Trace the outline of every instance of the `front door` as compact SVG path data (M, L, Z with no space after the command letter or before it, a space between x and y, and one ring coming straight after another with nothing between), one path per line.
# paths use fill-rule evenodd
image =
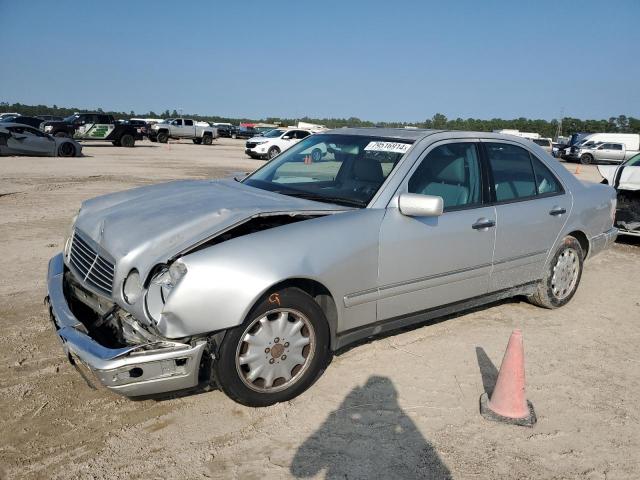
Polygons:
M490 285L490 291L496 291L541 279L546 259L568 217L572 204L571 196L566 193L557 177L536 157L520 146L504 142L488 141L482 143L487 156L489 166L492 176L492 194L495 198L496 214L496 241Z
M378 319L383 320L429 309L487 293L495 236L495 208L483 203L484 198L481 163L476 141L441 142L429 149L398 191L443 197L444 213L438 217L409 217L402 214L397 207L397 197L388 208L381 224L378 293Z

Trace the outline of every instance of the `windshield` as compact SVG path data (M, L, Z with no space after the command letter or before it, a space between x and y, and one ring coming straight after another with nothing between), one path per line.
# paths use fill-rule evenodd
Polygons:
M170 123L175 119L171 118L168 118L166 119L165 119L158 123L164 124L168 124Z
M629 159L624 165L627 166L640 166L640 154L637 154Z
M80 117L77 115L70 115L72 116L65 117L63 121L68 123L72 123L75 122L76 119Z
M316 134L308 137L283 153L242 181L250 186L287 195L324 202L359 207L365 207L377 192L384 181L411 145L410 141L358 135L324 134Z
M280 137L284 132L284 130L277 129L273 129L273 130L268 131L261 134L261 136L268 138L273 138Z

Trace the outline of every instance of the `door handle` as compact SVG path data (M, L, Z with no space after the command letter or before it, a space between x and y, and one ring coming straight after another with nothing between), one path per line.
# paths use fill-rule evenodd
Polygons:
M555 216L561 215L566 213L566 209L565 208L556 206L557 207L553 207L549 212L550 215Z
M473 229L478 230L485 230L487 229L495 226L495 221L488 219L483 217L483 218L478 219L472 226Z

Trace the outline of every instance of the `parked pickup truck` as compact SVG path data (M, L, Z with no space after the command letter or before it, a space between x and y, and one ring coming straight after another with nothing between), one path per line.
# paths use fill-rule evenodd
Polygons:
M602 143L589 146L585 145L578 149L574 155L583 164L588 164L602 162L609 162L622 163L639 153L638 150L628 150L624 143Z
M170 139L192 139L193 143L200 144L211 145L213 140L217 135L217 129L201 122L197 122L192 119L185 119L181 118L173 119L169 118L152 126L148 134L150 140L165 144Z
M52 121L44 122L41 128L47 133L54 136L63 137L69 137L77 140L106 141L111 141L115 146L134 147L136 138L138 134L136 128L133 126L116 122L113 116L101 113L77 113L59 121Z

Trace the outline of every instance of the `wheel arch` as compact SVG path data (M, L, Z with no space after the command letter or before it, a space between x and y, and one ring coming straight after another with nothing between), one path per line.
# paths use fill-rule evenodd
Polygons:
M263 291L255 298L251 308L269 293L286 288L297 288L303 291L313 298L323 312L328 323L330 335L330 345L332 350L334 347L338 323L338 311L334 296L327 287L320 282L314 279L301 277L292 277L274 284Z
M578 240L583 251L583 258L586 259L590 250L590 246L588 238L586 234L580 230L573 230L566 235L572 236Z

